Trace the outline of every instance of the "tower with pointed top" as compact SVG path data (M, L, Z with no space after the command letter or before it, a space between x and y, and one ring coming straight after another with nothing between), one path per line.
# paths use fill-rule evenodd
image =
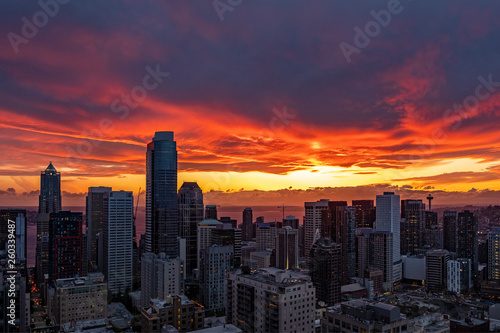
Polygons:
M61 189L60 185L61 181L61 175L50 162L48 166L45 170L41 172L41 180L39 200L39 213L58 213L61 209Z

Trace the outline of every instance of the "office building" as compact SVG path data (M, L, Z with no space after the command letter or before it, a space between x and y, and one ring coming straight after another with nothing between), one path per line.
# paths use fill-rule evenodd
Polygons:
M451 252L457 252L457 238L458 234L457 229L458 226L457 221L457 212L455 211L445 210L443 214L443 248Z
M147 145L146 162L146 222L145 247L147 252L152 252L157 254L163 252L169 257L174 258L178 256L178 218L177 193L177 152L173 132L156 132L151 142Z
M283 219L282 220L282 227L290 226L293 230L294 229L298 230L300 225L299 223L299 219L294 216L287 216Z
M304 232L304 247L305 245L304 253L307 259L309 257L309 253L312 246L321 236L321 231L322 211L328 210L328 205L329 199L322 199L316 202L305 202L305 215L303 220Z
M376 214L375 231L389 232L392 233L393 243L393 253L392 257L393 263L393 273L392 282L396 283L402 279L402 265L400 257L400 205L400 196L393 193L395 192L384 192L384 195L377 195L376 200Z
M430 229L433 227L437 227L438 225L438 217L437 212L429 211L425 211L425 227L426 229Z
M86 198L86 215L87 241L87 248L86 248L88 260L90 261L90 266L94 269L100 264L104 263L98 263L98 256L102 258L103 252L99 253L98 234L102 232L103 224L107 216L107 209L105 201L113 188L101 186L99 187L88 187L88 194Z
M266 268L272 267L273 266L272 261L273 252L271 251L263 250L265 251L255 251L250 253L250 259L246 261L245 265L246 265L253 269Z
M373 228L376 217L376 211L374 205L374 200L352 200L352 205L355 209L355 228Z
M315 307L316 301L315 288L311 282L303 279L297 274L289 271L272 268L265 269L253 272L246 268L242 268L229 275L226 300L226 322L237 326L244 332L264 333L269 332L282 332L295 333L300 332L309 333L315 331Z
M82 213L66 211L61 211L57 213L50 213L49 230L49 276L52 280L71 278L81 276L82 238Z
M317 300L325 302L327 304L334 304L340 302L340 294L342 274L342 248L341 244L335 242L330 238L321 238L315 243L314 243L310 251L309 270L312 281L316 289Z
M287 270L299 268L299 247L298 230L289 226L285 226L282 228L277 230L276 247L276 267L281 269L285 269Z
M457 222L457 257L471 259L471 268L474 276L478 270L478 239L477 235L478 227L478 222L477 217L471 212L465 209L465 211L458 213Z
M72 321L76 322L102 319L107 317L107 284L102 273L91 273L88 277L82 278L78 278L56 279L52 299L49 306L49 312L55 317L57 324L61 325Z
M275 249L276 243L276 225L273 221L273 223L256 223L256 239L257 251L263 251L267 250L271 251Z
M205 218L203 219L211 219L218 220L217 207L217 205L206 205L205 208Z
M241 247L241 229L233 228L233 225L229 223L217 224L214 229L209 229L211 233L210 237L211 237L210 245L231 246L233 247L233 261L232 265L235 269L241 266L241 254L242 256Z
M109 292L113 294L121 294L132 290L133 284L133 193L130 191L110 191L106 199L106 217L102 226L103 238L103 263L102 268L106 278Z
M488 270L488 280L500 280L500 227L496 227L488 234L488 262L487 266Z
M234 229L238 228L237 220L230 217L220 217L218 220L223 223L226 224L230 224Z
M357 228L356 231L357 255L357 265L356 263L357 276L364 279L365 270L372 264L373 260L373 237L369 236L375 231L371 228Z
M201 251L207 248L211 245L212 239L212 230L216 228L219 225L224 225L220 221L208 219L210 220L205 220L201 221L198 225L197 240L197 267L198 269L201 261Z
M409 321L405 316L400 313L399 307L383 303L373 302L369 302L365 300L354 300L352 301L344 302L334 307L327 309L325 317L321 319L321 332L329 333L330 332L361 332L365 333L386 332L408 332Z
M370 241L373 245L373 260L371 264L374 268L382 270L384 273L384 282L383 287L385 291L391 291L392 289L394 274L393 270L395 265L394 264L393 256L394 252L392 247L394 246L393 233L386 231L376 231L370 234L371 239ZM401 271L402 269L402 262L401 264Z
M16 256L16 265L20 265L22 267L26 267L27 251L27 232L26 209L2 209L0 212L0 250L8 250L8 244L14 244L15 240ZM16 230L12 234L16 238L9 238L10 230ZM10 224L9 220L12 221Z
M453 292L457 294L463 294L467 292L472 286L471 271L471 263L470 259L465 259L460 258L453 260L449 260L447 265L447 285L448 291Z
M226 281L230 272L233 268L232 264L234 252L233 251L233 246L223 246L213 245L201 251L200 282L201 297L204 308L209 311L219 311L225 309Z
M169 258L163 252L157 255L153 253L143 253L141 260L141 305L144 307L148 306L151 299L157 298L163 300L169 296L181 294L184 292L184 282L183 278L184 272L184 266L183 261L179 258Z
M423 246L424 241L425 219L425 204L420 200L401 200L401 245L400 254L406 254L413 255L417 254L419 247Z
M242 235L243 241L250 241L255 237L253 231L253 215L252 208L248 207L243 210L242 217Z
M152 299L149 304L141 309L141 328L143 332L155 332L159 333L166 332L166 327L170 325L178 332L186 332L197 331L204 328L204 310L202 306L190 300L184 295L173 295L162 299Z
M448 251L443 249L433 250L427 251L426 256L426 276L425 285L428 291L438 293L444 293L447 289L448 273L447 275L448 262L450 259L450 255Z
M179 224L179 237L180 237L186 240L186 258L185 269L189 277L191 275L193 270L197 268L197 233L198 223L203 220L203 196L202 191L196 182L184 182L180 188L178 194Z
M430 228L425 230L424 235L425 235L424 240L424 246L428 246L435 249L440 249L444 248L443 237L443 230L436 225L432 225Z

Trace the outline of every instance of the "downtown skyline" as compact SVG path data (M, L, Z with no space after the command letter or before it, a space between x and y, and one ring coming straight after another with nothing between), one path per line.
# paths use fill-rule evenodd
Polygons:
M5 152L0 158L0 201L2 206L37 205L40 172L51 161L62 176L63 206L83 205L88 186L107 186L137 193L139 187L145 188L145 151L155 131L174 131L178 147L178 187L185 181L197 181L208 204L233 205L282 204L295 205L328 197L341 200L370 199L385 191L394 191L403 198L422 198L434 192L436 205L465 204L495 204L500 192L500 136L497 126L500 78L497 19L500 6L493 4L488 12L478 4L457 4L452 10L444 4L418 4L403 0L386 25L362 47L355 35L388 6L387 0L354 5L324 2L313 4L274 2L244 2L221 17L210 2L199 7L188 3L120 4L122 11L115 11L115 3L93 5L74 3L60 6L47 25L39 28L37 34L15 49L8 37L0 40L1 116L0 149ZM43 8L35 4L6 5L0 22L0 34L22 34L23 17L30 19ZM341 48L342 43L358 46L348 62ZM96 5L101 9L102 16L93 15Z

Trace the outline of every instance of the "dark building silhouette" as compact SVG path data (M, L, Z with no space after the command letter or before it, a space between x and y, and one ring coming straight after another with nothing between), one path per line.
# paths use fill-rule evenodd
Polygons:
M145 246L147 252L152 252L156 254L163 252L170 258L178 257L178 218L177 193L177 154L176 145L173 132L156 132L151 142L147 145L146 160L146 240Z
M26 209L2 209L0 212L0 250L8 250L9 236L9 231L14 229L9 228L9 224L15 227L15 232L12 234L15 235L16 257L17 264L26 265L27 253L27 232ZM10 219L14 223L9 223Z
M409 254L413 255L417 254L419 247L423 246L424 241L425 219L425 204L420 200L401 200L401 251L400 249L401 254Z
M477 239L478 223L477 217L471 212L465 209L465 211L458 213L457 224L457 257L462 258L466 258L471 260L471 268L474 275L478 269L478 237Z
M179 229L179 237L186 239L186 259L185 268L188 275L192 274L193 269L197 268L197 231L198 223L203 220L203 207L204 209L202 191L196 182L184 182L180 188L178 194Z
M230 217L220 217L218 220L223 223L227 223L231 224L232 228L237 228L237 220Z
M98 238L98 234L100 234L102 238L103 224L107 216L107 198L112 189L111 187L105 187L101 186L99 187L89 187L86 199L86 215L87 241L87 257L90 262L90 265L93 270L96 265L102 265L103 263L98 260L100 256L102 262L102 254L104 253L99 253ZM101 247L101 252L102 252L102 245Z
M277 230L276 247L276 267L282 269L294 269L299 267L298 263L299 255L299 239L298 230L293 228L289 226L285 226Z
M81 275L81 260L82 248L81 244L82 234L82 213L66 211L50 214L49 229L49 277L54 280L58 279L71 278Z
M211 219L218 220L217 210L217 206L215 205L206 205L205 208L205 218L203 219Z
M438 217L437 212L429 211L425 211L425 228L427 229L431 229L436 226L438 226Z
M373 200L352 200L352 207L354 207L356 211L355 220L355 228L373 228L373 225L376 218L376 212Z
M329 305L337 304L340 300L342 272L342 260L341 256L342 246L331 239L322 237L313 244L310 253L309 267L311 279L316 289L316 297L317 301L322 301Z
M243 210L242 217L242 237L244 241L251 241L254 236L253 227L253 217L252 208L248 207Z
M457 238L458 234L457 229L458 224L457 223L457 212L455 211L445 210L443 214L443 248L451 252L457 252Z
M217 224L215 228L211 230L211 236L210 243L211 245L228 246L233 246L233 259L232 266L235 268L239 268L242 262L241 259L242 254L241 249L241 238L242 234L241 229L233 228L232 224L226 223L221 224Z

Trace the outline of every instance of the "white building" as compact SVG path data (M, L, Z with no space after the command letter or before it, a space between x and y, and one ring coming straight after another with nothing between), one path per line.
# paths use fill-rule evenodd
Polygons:
M144 308L148 306L151 299L157 298L163 300L168 296L181 294L183 293L184 273L184 267L183 260L179 258L168 258L164 252L157 255L153 253L146 253L142 255L141 266L141 304Z
M108 289L112 294L124 293L132 290L133 284L133 195L131 191L110 191L107 200L107 217L104 221L103 226L103 271L106 277L108 284Z
M305 255L308 259L310 250L314 242L316 233L320 234L321 228L321 219L322 211L328 209L328 205L329 199L322 199L316 202L305 202L305 214L303 222L304 227L305 249Z
M311 281L301 279L299 275L291 271L274 268L269 268L253 272L245 269L239 269L230 275L228 281L226 314L227 322L239 327L246 332L250 331L255 333L274 332L287 332L291 333L300 332L315 332L315 306L316 300L315 289Z
M393 193L395 192L384 192L384 195L377 195L376 200L376 215L375 230L378 231L391 232L393 235L393 282L394 283L402 279L402 264L400 256L400 225L401 221L400 204L400 196Z
M467 289L472 287L471 272L471 259L459 258L457 259L448 261L447 266L447 279L448 291L454 292L458 294L464 293Z
M217 220L213 219L207 219L198 223L197 234L197 256L198 268L200 268L201 255L201 251L207 248L211 245L211 230L216 228L218 225L222 225L223 223Z

